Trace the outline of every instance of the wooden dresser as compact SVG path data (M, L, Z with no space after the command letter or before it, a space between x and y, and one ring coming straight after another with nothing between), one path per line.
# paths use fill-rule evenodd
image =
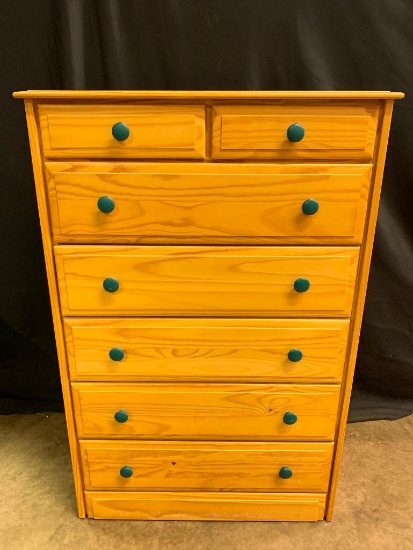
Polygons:
M332 516L378 207L393 101L404 94L383 92L111 92L28 91L15 93L25 104L78 505L79 517L133 519L253 520L329 520Z

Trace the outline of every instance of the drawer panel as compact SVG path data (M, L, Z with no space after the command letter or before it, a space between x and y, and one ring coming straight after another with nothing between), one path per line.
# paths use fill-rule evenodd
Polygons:
M283 440L314 440L331 441L334 437L340 386L333 385L193 384L140 384L72 383L72 391L79 438L161 439L236 440L270 441ZM120 411L127 411L117 414L118 422L114 415ZM286 424L296 418L296 423Z
M326 495L314 493L294 494L243 493L239 494L213 493L190 493L186 492L168 493L149 493L101 492L85 491L86 503L88 517L98 519L169 520L254 521L316 521L323 520L326 500Z
M123 163L48 163L48 186L55 242L80 242L101 240L123 242L207 243L238 242L255 244L259 238L268 243L275 242L327 242L333 238L342 243L360 243L362 239L371 175L371 165L257 165L170 163ZM314 215L302 212L310 199L319 208ZM105 212L99 211L98 200L111 201L103 206Z
M55 158L60 157L143 158L205 158L205 110L204 106L154 105L119 105L113 104L61 105L39 104L40 130L44 157ZM125 124L130 132L125 141L120 141L112 135L112 127L119 122Z
M220 159L240 158L333 159L351 158L356 159L372 159L378 123L379 107L377 101L363 105L314 105L286 104L277 106L265 105L250 106L246 105L218 105L214 107L212 146L212 157ZM290 141L287 136L287 131L290 126L299 124L304 128L304 137L299 141ZM301 136L291 136L296 139Z
M214 316L257 316L261 317L286 316L350 316L359 251L357 247L246 247L144 246L55 246L55 252L63 315ZM303 278L310 282L310 288L305 292L294 291L294 283L302 289ZM103 288L108 285L117 291L109 292Z
M86 489L170 491L180 490L199 491L233 491L246 490L254 492L301 492L306 491L327 492L333 447L333 443L269 443L185 442L141 442L137 443L128 441L81 441L80 445Z
M301 381L340 382L344 365L349 324L348 320L330 319L326 320L314 319L305 320L287 319L167 319L65 318L64 323L71 380L134 381L230 381L258 382Z

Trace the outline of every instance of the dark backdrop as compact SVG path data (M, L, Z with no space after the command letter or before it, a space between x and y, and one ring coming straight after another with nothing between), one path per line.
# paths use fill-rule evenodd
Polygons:
M0 413L35 412L61 409L61 393L24 114L23 102L11 98L11 91L25 89L123 89L264 90L382 90L405 91L407 99L396 102L365 312L362 329L350 416L352 420L396 418L413 412L413 139L413 61L412 4L410 0L356 1L292 0L83 0L2 0L0 21L0 56L2 67L0 97L2 129L0 136L1 231L0 240Z

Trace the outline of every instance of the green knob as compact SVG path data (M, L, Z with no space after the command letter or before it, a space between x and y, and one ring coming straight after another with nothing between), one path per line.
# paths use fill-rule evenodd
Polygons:
M305 133L304 127L301 124L295 123L291 125L290 125L287 130L287 137L289 141L293 142L297 142L301 141L304 137Z
M288 353L288 357L289 361L293 362L297 362L301 360L303 356L303 355L302 351L298 349L291 349Z
M107 196L101 196L97 202L98 209L102 212L107 214L112 212L113 211L115 207L115 203L113 199L111 197Z
M310 287L310 281L306 278L299 278L294 281L294 290L297 292L302 293L308 291Z
M128 127L125 123L121 122L118 122L113 125L112 130L112 134L114 138L118 141L124 141L129 137L130 133L130 131Z
M112 348L109 352L109 356L111 360L116 361L122 361L124 358L124 352L122 348L114 347L116 348Z
M130 466L126 465L127 466L123 466L120 470L120 475L124 478L129 478L133 476L133 470Z
M283 479L287 479L291 478L293 474L292 470L288 467L287 466L283 466L280 470L279 473L279 477L281 477Z
M111 277L107 277L103 282L103 287L106 291L111 293L116 292L119 288L119 283L117 279Z
M119 423L125 423L128 419L128 414L126 410L118 410L114 415L114 419Z
M296 423L297 421L297 415L292 412L286 412L283 417L283 422L288 425L292 425Z
M308 199L302 203L302 210L305 215L310 216L311 216L317 213L319 209L319 203L314 199Z

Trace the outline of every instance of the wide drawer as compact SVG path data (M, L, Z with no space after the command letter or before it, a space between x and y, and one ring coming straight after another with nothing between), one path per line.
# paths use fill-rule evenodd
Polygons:
M379 106L377 102L371 102L364 105L356 104L314 105L287 104L275 106L267 105L215 105L213 112L212 157L220 159L240 158L335 159L349 158L356 159L371 159L373 155L378 122Z
M262 317L285 316L350 316L359 252L357 247L279 247L113 246L55 246L55 254L62 310L64 315L202 316L257 316Z
M85 491L87 516L96 519L171 520L252 521L316 521L323 520L326 500L326 494L316 493L305 493L301 494L287 493L229 493L161 492L144 493L97 491Z
M63 105L39 104L40 131L43 153L46 157L53 158L61 157L140 158L205 158L205 108L201 106L160 105L110 104ZM120 130L121 135L117 135L114 126L119 123L124 125ZM124 139L116 139L114 135Z
M349 325L349 320L330 319L326 320L314 319L303 320L291 319L196 319L64 318L64 325L71 380L122 381L226 381L261 382L294 381L309 382L340 382L343 370Z
M330 441L334 438L340 386L335 385L193 384L160 384L152 383L142 384L72 383L72 391L78 436L82 438L154 439L243 440L265 441L278 440L315 440Z
M174 442L86 441L81 441L80 445L85 483L85 489L168 491L237 491L246 490L256 492L301 492L306 491L327 492L333 447L333 443L280 443Z
M56 163L47 163L49 200L55 242L154 242L195 244L199 242L211 244L220 243L286 243L360 243L362 239L371 173L371 165L325 165L309 164L293 165L158 163Z

